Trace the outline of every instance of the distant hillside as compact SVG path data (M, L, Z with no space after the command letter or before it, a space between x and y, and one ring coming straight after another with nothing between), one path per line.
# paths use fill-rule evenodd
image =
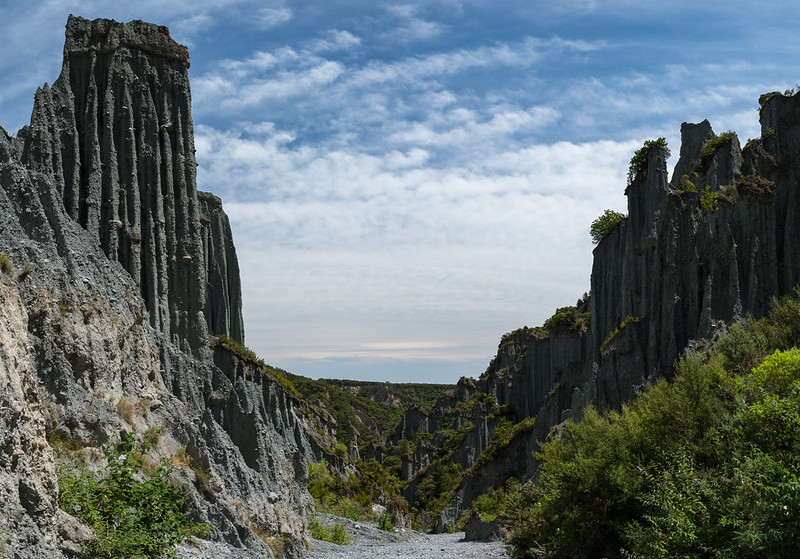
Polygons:
M455 385L432 384L394 383L325 379L314 380L306 377L289 373L283 373L293 384L302 398L315 406L328 412L336 421L336 437L339 442L348 446L349 450L354 451L351 431L354 429L357 436L357 447L362 450L370 444L392 434L406 411L414 406L430 410L439 397L454 391Z

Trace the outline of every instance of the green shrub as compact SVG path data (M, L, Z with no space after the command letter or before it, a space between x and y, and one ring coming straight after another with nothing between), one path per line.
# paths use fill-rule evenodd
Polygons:
M87 556L100 559L115 559L120 557L139 559L175 556L174 545L187 538L206 533L210 527L194 519L187 490L171 480L172 466L166 459L153 468L148 461L150 444L146 441L136 445L133 435L129 434L120 441L108 441L103 451L108 465L99 472L90 471L85 466L63 463L58 467L59 505L62 509L85 522L95 530L95 537L87 543L83 551Z
M732 131L726 131L705 143L700 154L699 166L702 167L708 163L718 149L730 141L736 134Z
M696 186L690 179L688 175L684 174L681 178L680 183L681 188L676 191L676 194L681 194L689 192L696 192L697 190Z
M794 557L800 532L800 350L793 348L800 328L800 302L790 296L774 300L768 316L731 327L710 354L690 354L676 363L673 381L660 380L619 411L601 414L589 407L580 422L567 422L559 438L542 443L536 456L541 463L538 487L526 486L509 497L506 524L512 532L508 546L514 557L769 557ZM490 494L480 506L490 506L495 495Z
M628 216L610 209L606 209L603 214L593 221L590 227L590 235L594 244L598 244L602 240L615 229L620 222Z
M6 252L0 252L0 270L7 275L11 275L13 271L13 266L9 257Z
M314 518L309 525L309 528L312 538L333 543L339 545L346 545L350 543L351 539L347 527L341 523L337 523L327 524L323 522L318 518Z
M649 140L645 141L643 147L636 151L629 163L628 180L628 185L632 184L637 177L646 170L650 151L654 149L662 149L666 158L670 157L670 151L664 137L654 140Z
M499 517L505 515L510 501L515 496L523 489L518 479L512 477L507 480L503 486L491 489L477 498L473 506L473 510L483 522L492 522Z
M392 523L392 517L390 513L386 512L382 513L378 520L378 528L385 531L390 532L394 532L394 527Z
M703 213L713 213L719 209L719 194L717 191L713 191L710 185L706 185L700 196L700 207Z
M800 349L794 348L785 351L776 350L773 354L766 357L758 367L754 368L750 376L751 390L761 391L773 394L781 398L785 398L800 388Z
M556 328L564 328L571 332L578 333L584 331L588 328L590 319L590 312L574 306L563 307L558 308L554 314L543 323L542 329L548 333ZM588 309L588 306L584 308Z
M408 505L400 495L400 483L398 478L387 470L376 460L356 462L357 473L345 475L337 474L325 461L309 464L307 488L314 499L315 507L318 511L359 521L369 521L376 520L372 507L373 503L384 500L390 513L404 513Z

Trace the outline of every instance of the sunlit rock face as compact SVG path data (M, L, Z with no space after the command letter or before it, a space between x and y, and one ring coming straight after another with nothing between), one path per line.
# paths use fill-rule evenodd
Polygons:
M267 542L275 538L289 556L304 556L306 513L312 502L305 488L307 462L325 457L331 435L314 427L323 423L257 364L214 341L219 334L244 341L239 270L228 221L218 197L197 191L187 49L172 40L166 28L137 21L128 23L68 18L62 73L50 88L46 85L36 93L31 123L14 137L0 130L0 342L0 556L13 549L21 557L57 559L74 555L90 533L75 519L58 510L55 451L85 447L93 457L108 439L130 431L140 437L150 429L163 429L155 458L185 457L178 474L188 485L198 518L215 526L209 537L251 550L256 556L271 556Z

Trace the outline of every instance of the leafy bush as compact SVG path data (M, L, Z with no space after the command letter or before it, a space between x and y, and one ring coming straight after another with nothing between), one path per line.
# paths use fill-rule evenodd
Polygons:
M594 557L794 557L800 532L800 350L793 348L800 325L800 303L794 297L777 298L766 317L733 327L709 354L692 354L678 361L672 383L662 379L617 412L602 414L589 408L580 422L567 422L562 437L541 444L537 457L542 462L538 487L524 486L517 495L511 495L508 509L509 547L514 557Z
M689 192L696 192L697 190L696 186L690 179L688 175L684 174L681 178L680 183L680 189L676 190L676 194L681 194Z
M542 329L549 332L556 328L565 328L571 332L578 333L586 330L589 326L590 314L588 310L583 311L574 306L563 307L558 308L554 314L544 322Z
M394 527L392 523L392 518L390 513L386 512L382 513L378 520L378 528L385 531L390 532L394 532Z
M58 469L59 507L85 522L95 530L95 536L85 547L84 552L87 556L100 559L115 559L120 557L139 559L175 556L174 545L189 537L206 533L211 527L197 521L189 507L189 495L185 489L171 480L173 467L166 459L154 468L148 463L150 446L148 440L136 445L133 435L129 434L120 441L109 441L103 450L108 465L102 470L94 472L76 464L61 463Z
M650 151L654 149L662 149L666 158L670 157L670 151L664 137L654 140L649 140L645 141L643 147L636 151L629 163L628 180L628 185L632 184L637 177L646 170Z
M519 494L522 490L522 486L518 480L512 477L507 480L503 486L491 489L477 498L473 506L473 510L483 522L490 522L505 514L512 496Z
M346 545L350 543L350 535L345 525L339 522L328 524L324 523L318 518L314 518L308 526L313 539L330 542L339 545Z
M717 191L713 191L710 185L706 185L700 197L700 207L703 213L713 213L719 209L719 194Z
M374 502L385 501L389 513L399 515L407 510L408 505L400 495L399 480L375 460L356 462L357 474L339 475L324 461L309 464L307 488L314 499L315 507L318 511L348 518L357 521L365 521L376 520L372 507Z
M700 167L705 166L711 159L718 149L730 141L736 134L732 131L726 131L705 143L701 150L699 164Z
M620 222L628 216L610 209L606 209L603 214L593 221L590 227L590 235L594 244L598 244L602 240L615 229Z

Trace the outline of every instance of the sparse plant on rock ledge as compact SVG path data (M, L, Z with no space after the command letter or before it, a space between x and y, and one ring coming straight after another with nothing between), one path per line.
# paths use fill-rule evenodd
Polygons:
M593 243L597 244L613 231L621 221L627 217L626 215L607 208L603 214L593 221L590 227L590 233Z
M7 275L11 275L13 271L13 266L9 257L6 252L0 252L0 271Z
M704 167L710 160L716 152L717 150L737 135L732 131L726 131L705 143L700 153L699 166Z
M293 395L299 398L301 396L291 380L287 378L284 372L266 364L255 352L241 343L223 334L219 336L218 342L227 346L238 355L254 363L270 375L274 379L286 390ZM212 341L211 346L216 345L216 342Z
M719 195L717 191L713 191L710 185L706 185L700 197L700 207L704 214L712 213L719 209Z
M666 158L670 157L670 152L666 139L662 137L655 140L649 140L645 141L643 147L636 151L629 163L628 179L628 185L631 185L638 176L646 170L647 166L647 162L649 154L652 149L663 149Z

